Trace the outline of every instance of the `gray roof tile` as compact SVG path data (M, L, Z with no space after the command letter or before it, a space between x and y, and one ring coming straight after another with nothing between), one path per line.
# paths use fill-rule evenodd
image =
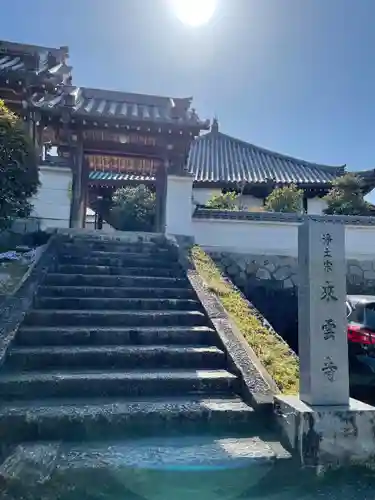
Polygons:
M175 98L147 95L70 86L65 85L60 91L58 95L52 94L34 94L32 101L33 105L41 109L58 109L65 104L70 103L73 114L82 118L88 117L93 118L112 118L161 123L201 125L201 121L191 106L192 98Z
M0 71L7 70L20 70L25 69L25 67L24 63L21 59L20 57L6 56L1 57L0 55Z
M265 149L236 139L217 131L212 131L201 136L194 141L191 146L188 159L188 171L194 175L197 182L224 182L233 183L246 181L253 184L264 183L271 180L278 184L294 183L303 185L331 183L334 179L345 172L345 166L333 167L311 163L274 152Z
M37 74L44 73L56 76L64 76L70 73L71 67L66 65L65 62L68 57L68 47L53 48L9 42L0 40L0 72L8 72L15 71L19 72L28 71Z

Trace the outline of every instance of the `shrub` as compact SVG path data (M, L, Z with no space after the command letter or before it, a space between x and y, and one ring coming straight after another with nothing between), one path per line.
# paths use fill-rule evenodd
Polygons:
M334 180L332 188L324 198L328 205L324 212L325 214L344 215L370 215L369 204L364 199L361 179L356 175L352 173L348 173Z
M0 100L0 230L7 228L15 218L21 218L29 216L32 210L32 205L29 200L37 191L39 183L38 178L38 166L36 153L31 141L23 129L23 125L16 115L6 108L4 102Z
M142 184L134 187L130 186L119 188L114 194L112 200L113 204L110 213L110 222L116 230L129 231L151 231L154 229L156 208L156 197L154 193L144 185Z
M210 200L206 203L206 208L224 210L237 210L236 202L238 198L237 192L228 192L226 193L222 193L218 195L213 195Z
M265 203L265 209L269 211L275 212L294 213L300 213L303 209L303 190L299 189L294 185L289 185L291 186L287 186L274 189L272 193L266 198Z

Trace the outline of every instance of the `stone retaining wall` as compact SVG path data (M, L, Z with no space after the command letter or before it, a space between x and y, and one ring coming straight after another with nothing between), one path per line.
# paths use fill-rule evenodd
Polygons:
M264 287L274 290L287 290L298 286L298 262L296 257L250 255L225 252L210 252L211 256L219 265L223 271L231 277L235 284L246 291L253 288ZM361 261L353 259L347 259L347 293L375 294L375 260L367 260Z
M297 297L298 277L298 263L296 257L250 255L227 252L210 252L211 256L221 269L246 296L264 316L295 352L298 352L298 301ZM362 261L351 259L347 261L347 293L352 294L375 294L375 259L371 261Z

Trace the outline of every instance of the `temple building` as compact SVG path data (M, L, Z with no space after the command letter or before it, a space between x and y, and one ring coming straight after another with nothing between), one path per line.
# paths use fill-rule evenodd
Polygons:
M220 131L218 120L202 120L192 106L192 97L156 96L74 86L68 47L52 48L0 41L0 96L9 108L21 116L39 154L41 187L34 202L35 214L50 226L83 227L87 221L87 213L95 215L95 226L101 227L105 221L104 202L110 200L114 191L119 187L131 184L147 184L156 192L157 208L155 231L165 231L169 215L184 210L191 213L196 206L203 206L213 195L224 191L235 190L241 194L241 205L248 210L259 209L275 187L293 183L304 190L304 208L309 213L321 214L325 206L322 198L329 190L334 179L345 173L345 166L333 167L311 163L267 150L228 136ZM372 170L360 173L364 181L364 192L368 194L375 186L375 172ZM181 201L186 194L188 201Z

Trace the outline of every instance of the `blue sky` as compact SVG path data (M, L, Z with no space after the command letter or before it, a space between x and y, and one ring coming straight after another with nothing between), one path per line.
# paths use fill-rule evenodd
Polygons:
M7 2L3 0L1 8L1 39L51 46L69 45L70 61L74 68L74 83L79 85L176 96L192 96L199 115L206 119L218 114L222 131L261 146L308 160L334 165L347 164L350 170L375 168L375 0L218 0L218 11L209 25L197 28L186 27L173 15L168 0L13 0Z

